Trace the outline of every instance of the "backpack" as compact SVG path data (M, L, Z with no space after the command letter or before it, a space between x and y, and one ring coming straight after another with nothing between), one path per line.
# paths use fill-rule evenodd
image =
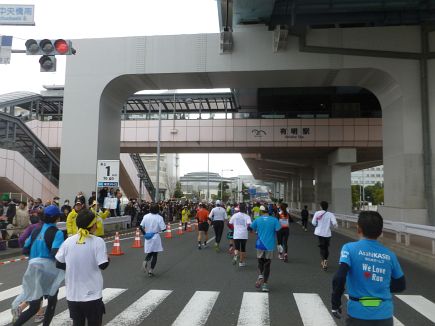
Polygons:
M51 251L53 242L56 234L58 230L56 226L50 226L45 232L44 237L44 241L50 253ZM42 226L37 228L36 228L32 231L31 236L30 245L27 247L23 247L22 252L25 256L30 254L31 247L33 243L41 231L42 230Z

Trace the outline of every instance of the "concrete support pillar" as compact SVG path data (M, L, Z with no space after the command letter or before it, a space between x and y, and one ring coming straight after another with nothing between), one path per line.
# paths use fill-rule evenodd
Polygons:
M300 172L300 190L301 195L299 208L301 208L305 205L307 205L309 210L312 210L313 203L315 202L315 197L314 193L315 189L313 184L314 176L314 172L312 168L305 168L307 169L302 169Z
M344 214L350 214L352 211L351 186L351 164L356 162L356 149L348 148L340 148L329 155L328 161L331 166L331 172L332 176L331 181L331 193L332 197L331 206L333 211Z
M326 162L320 165L320 164L315 167L315 202L316 208L314 209L319 209L319 203L322 201L326 201L330 204L332 199L331 192L331 167Z

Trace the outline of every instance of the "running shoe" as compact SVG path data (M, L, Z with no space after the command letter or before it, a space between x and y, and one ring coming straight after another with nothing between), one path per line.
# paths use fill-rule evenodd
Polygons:
M204 246L204 248L208 247L207 242L204 242L203 248Z
M256 289L257 288L260 288L263 284L264 280L262 275L259 275L255 284Z
M243 267L247 266L245 262L240 262L239 265L239 267Z
M216 252L220 252L220 248L218 244L216 242L214 246Z
M12 323L16 323L15 322L19 317L21 315L22 311L21 307L19 305L15 308L11 309L12 317L13 315L12 322Z
M267 283L263 283L261 289L262 292L269 292L269 289Z
M145 261L145 259L142 265L142 268L144 273L148 273L148 261Z
M202 248L200 244L198 244L198 249L201 250Z
M37 315L39 314L35 315L34 322L35 323L40 323L44 321L44 315Z
M304 231L307 232L307 228L305 228Z
M153 271L151 268L148 272L148 276L151 277L155 276L154 275Z
M328 263L327 260L324 260L323 263L323 270L326 271L327 271L328 267Z
M232 260L233 265L236 265L238 261L238 255L234 255L234 256Z
M284 259L282 254L280 252L279 254L279 259L282 260Z
M283 262L284 260L284 262L288 262L288 254L284 254Z

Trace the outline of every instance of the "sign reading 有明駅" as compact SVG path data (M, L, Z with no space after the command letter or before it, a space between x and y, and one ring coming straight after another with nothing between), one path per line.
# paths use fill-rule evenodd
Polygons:
M0 4L0 25L24 25L33 26L35 25L34 20L34 5L27 5L5 4Z
M119 160L98 160L97 173L97 187L119 187L119 169L120 165Z

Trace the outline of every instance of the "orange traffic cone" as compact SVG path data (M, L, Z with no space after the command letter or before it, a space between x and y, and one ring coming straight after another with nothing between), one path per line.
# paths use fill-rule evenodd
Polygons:
M183 233L183 225L181 221L179 222L179 226L177 230L177 235L182 235Z
M172 235L171 226L169 222L167 225L167 228L165 232L165 238L170 239L172 238Z
M119 234L117 231L115 235L115 240L110 255L117 256L123 255L125 253L123 252L122 251L120 245Z
M192 232L192 226L190 221L188 221L187 230L187 232Z
M138 227L136 230L134 241L133 244L131 248L141 248L143 247L141 243L139 229Z

